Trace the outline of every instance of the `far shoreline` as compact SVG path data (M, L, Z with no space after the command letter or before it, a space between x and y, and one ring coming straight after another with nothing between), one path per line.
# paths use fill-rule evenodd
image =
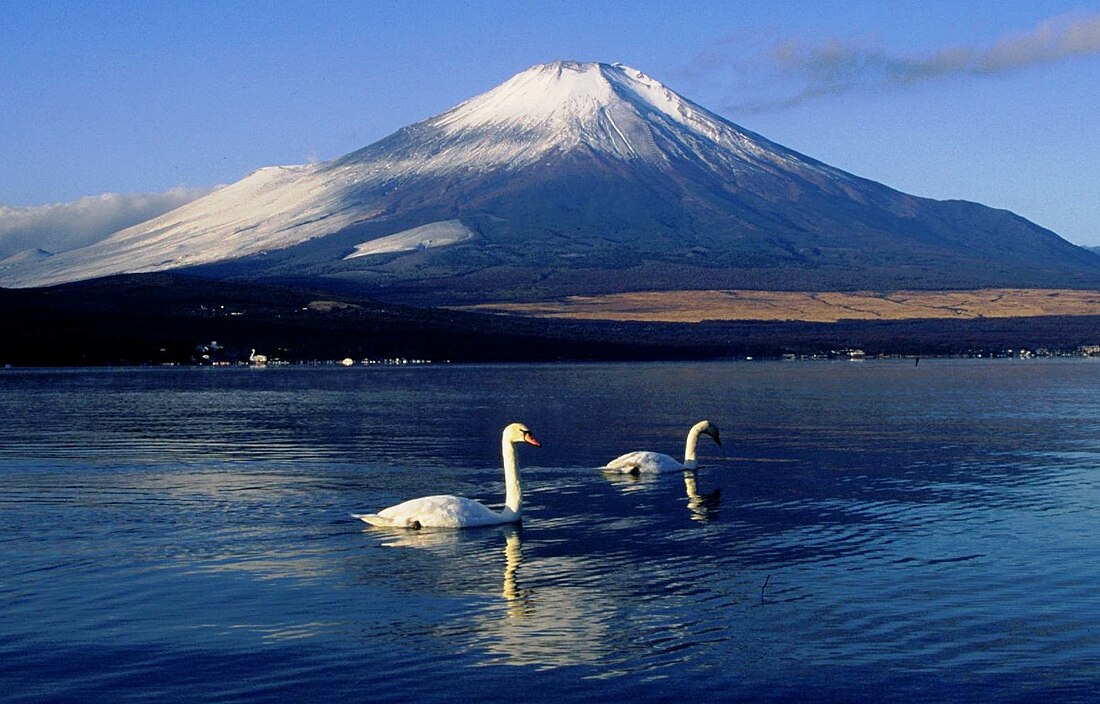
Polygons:
M934 357L1008 355L1061 356L1100 351L1100 291L993 289L977 292L869 293L713 292L656 292L570 299L594 316L555 315L544 317L510 311L413 306L350 293L250 282L214 280L175 274L137 274L40 289L0 289L0 322L7 336L0 350L0 364L21 367L71 367L242 364L254 354L272 365L281 362L359 363L402 359L460 363L660 361L843 356L856 349L864 356ZM779 308L784 300L831 309L837 321L793 320L793 310ZM732 305L763 305L772 312L755 320L730 313ZM900 311L915 305L923 306L925 317L893 318L878 311ZM608 320L599 308L609 300L631 314ZM849 316L856 309L873 311L860 320ZM529 306L560 306L555 301L521 304ZM698 321L684 316L688 305Z

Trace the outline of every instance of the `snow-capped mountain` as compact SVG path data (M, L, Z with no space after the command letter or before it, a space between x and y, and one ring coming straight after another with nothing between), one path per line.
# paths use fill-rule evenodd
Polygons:
M641 72L618 64L558 62L531 67L490 91L344 157L320 164L267 168L153 220L125 229L94 245L0 269L0 286L37 286L122 273L182 268L210 276L356 288L395 296L470 299L649 289L733 288L829 289L1012 286L1100 286L1100 258L1013 214L959 201L940 202L910 196L826 165L764 139L687 100Z
M360 177L409 178L465 171L484 172L502 168L516 170L537 165L543 159L582 149L614 159L664 168L688 158L724 176L747 169L794 168L824 171L835 177L844 175L759 138L694 104L639 71L617 64L554 62L526 70L492 90L434 118L401 131L389 138L337 161L338 166ZM365 175L356 165L371 164Z

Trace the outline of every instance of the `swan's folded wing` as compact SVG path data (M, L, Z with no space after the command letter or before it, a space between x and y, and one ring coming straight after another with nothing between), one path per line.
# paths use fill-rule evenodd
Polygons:
M638 463L638 456L644 453L639 452L631 452L622 455L612 460L605 465L604 469L618 470L623 472L636 471Z
M604 468L624 472L650 472L671 471L683 468L682 464L670 456L649 451L636 451L622 455L608 463Z

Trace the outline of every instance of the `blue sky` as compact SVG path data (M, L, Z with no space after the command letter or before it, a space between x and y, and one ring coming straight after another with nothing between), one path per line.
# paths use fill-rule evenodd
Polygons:
M1100 245L1100 2L1017 1L737 2L516 2L392 2L238 2L231 0L96 2L8 0L0 7L0 206L45 206L102 194L152 194L188 192L238 180L258 167L330 159L354 150L495 86L530 65L558 59L622 62L647 73L697 103L750 130L822 161L915 195L972 200L1012 210L1080 244ZM35 208L0 208L0 235L6 214L39 214Z

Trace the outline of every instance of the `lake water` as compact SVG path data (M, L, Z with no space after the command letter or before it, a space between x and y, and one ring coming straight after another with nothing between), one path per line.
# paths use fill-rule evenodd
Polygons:
M4 702L91 702L480 701L494 696L517 701L1082 701L1100 698L1100 366L1086 360L928 360L914 361L229 369L7 370L0 373L0 695ZM519 446L526 504L523 526L447 531L376 530L348 517L422 495L453 492L497 505L503 501L499 432L510 420L527 423L544 447ZM722 426L722 448L702 437L699 471L638 480L605 475L595 468L628 449L652 449L679 455L690 424L704 417Z

